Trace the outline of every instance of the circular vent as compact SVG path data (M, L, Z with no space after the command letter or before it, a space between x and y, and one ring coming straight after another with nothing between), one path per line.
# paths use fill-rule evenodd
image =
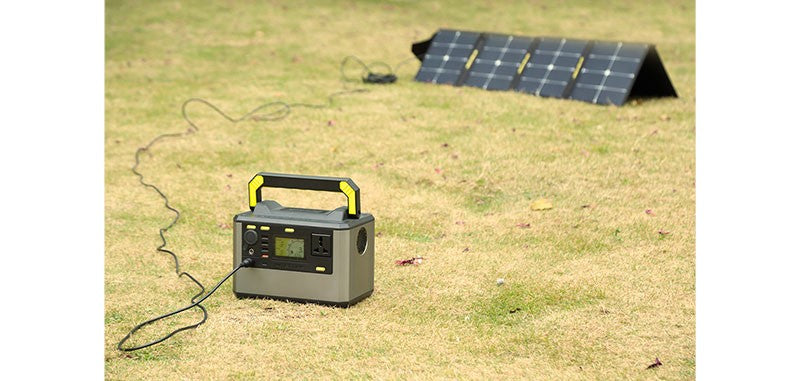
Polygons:
M366 229L362 227L359 231L358 233L357 242L357 249L359 254L362 255L365 253L367 246L367 239L368 241Z

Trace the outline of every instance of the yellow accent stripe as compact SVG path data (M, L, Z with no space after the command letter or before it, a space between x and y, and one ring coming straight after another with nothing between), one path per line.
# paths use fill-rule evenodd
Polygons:
M249 229L254 229L257 227L254 225L247 225L246 228Z
M325 272L326 268L324 267L319 266L314 269L318 272Z
M581 68L584 61L584 57L582 56L580 57L575 69L572 74L572 78L575 79L577 76Z
M252 179L248 185L249 189L249 203L250 207L255 207L257 202L256 199L256 193L260 188L264 182L263 176L258 175Z
M293 228L285 228L285 232L288 233L292 233L296 230Z
M270 227L268 226L260 226L260 230L265 231L269 231L270 229Z
M476 58L478 54L478 50L476 49L475 49L470 56L465 66L466 69L470 69L471 66Z
M346 196L348 200L348 214L353 215L357 214L356 209L355 191L348 183L344 181L340 181L340 188Z
M517 73L517 74L521 74L529 60L531 56L531 54L527 52L523 59L518 68Z

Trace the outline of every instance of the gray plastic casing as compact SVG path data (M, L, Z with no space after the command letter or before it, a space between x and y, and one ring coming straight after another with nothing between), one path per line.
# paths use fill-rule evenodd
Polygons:
M275 225L308 229L332 229L332 274L326 274L251 267L241 269L233 276L233 292L238 297L263 297L304 302L309 302L346 307L356 303L372 294L374 286L374 216L363 212L356 218L337 218L345 209L340 208L329 212L305 209L285 208L273 201L267 200L259 203L254 211L242 213L234 217L233 260L233 267L242 262L243 236L243 225L251 224L262 225ZM356 245L358 233L362 227L366 230L367 244L363 254L358 252Z

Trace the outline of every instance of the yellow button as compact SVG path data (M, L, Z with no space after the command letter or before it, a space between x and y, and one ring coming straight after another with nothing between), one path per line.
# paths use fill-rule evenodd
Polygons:
M285 232L288 233L292 233L296 230L293 228L285 228Z
M247 225L246 228L249 229L254 229L257 227L254 225Z
M316 266L316 271L319 272L325 272L326 268L324 267L318 266L317 268Z
M265 231L269 231L270 229L270 227L268 226L260 226L260 230Z

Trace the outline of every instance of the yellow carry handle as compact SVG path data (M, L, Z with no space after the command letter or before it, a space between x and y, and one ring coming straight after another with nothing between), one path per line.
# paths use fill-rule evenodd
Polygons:
M347 213L349 217L358 217L360 213L360 191L358 187L350 178L298 175L261 172L254 176L249 183L248 187L249 193L249 206L252 211L262 199L260 189L264 187L309 190L319 191L338 192L344 193L347 198Z

